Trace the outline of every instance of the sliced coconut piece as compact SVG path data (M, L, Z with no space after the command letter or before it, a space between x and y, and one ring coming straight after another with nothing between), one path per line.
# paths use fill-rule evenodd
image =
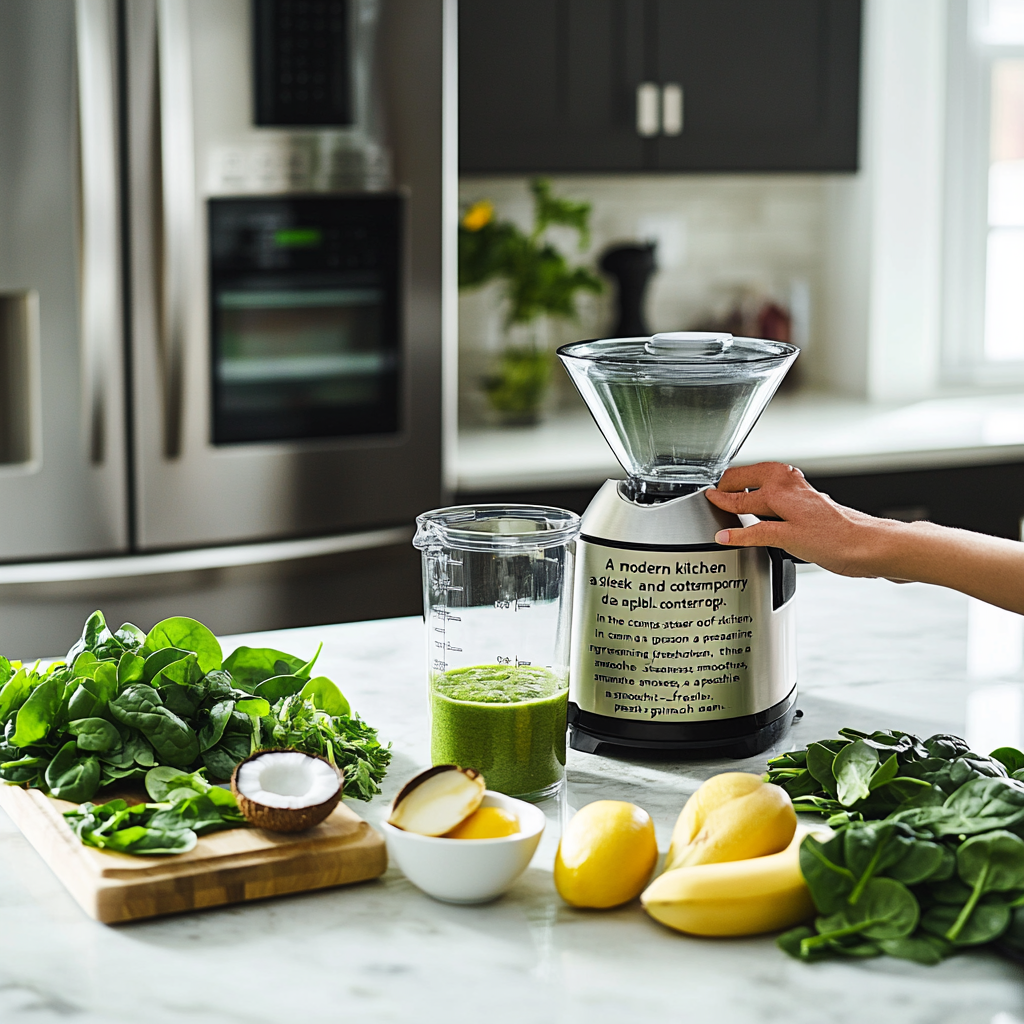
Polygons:
M394 799L388 821L393 825L404 830L427 836L440 836L457 826L480 806L487 786L482 775L473 769L463 769L454 765L440 765L427 770L409 781Z
M232 775L231 787L241 811L248 821L258 827L284 832L301 831L320 823L334 810L341 796L343 778L341 772L324 758L293 750L257 752L239 764Z

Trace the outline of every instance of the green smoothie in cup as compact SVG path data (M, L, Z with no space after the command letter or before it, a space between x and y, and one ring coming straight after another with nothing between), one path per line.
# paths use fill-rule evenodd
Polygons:
M562 779L566 755L567 684L550 670L531 666L478 665L435 674L431 684L432 761L436 764L455 764L482 772L490 789L512 796L542 796L555 789Z

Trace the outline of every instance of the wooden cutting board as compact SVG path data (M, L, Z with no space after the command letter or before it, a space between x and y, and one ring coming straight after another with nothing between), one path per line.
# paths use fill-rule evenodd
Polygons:
M193 850L181 855L140 857L99 850L81 843L63 817L63 812L76 805L51 798L41 792L0 783L0 804L85 911L99 922L114 923L347 884L379 877L388 866L384 838L341 803L323 823L304 832L288 834L253 828L234 829L201 837Z

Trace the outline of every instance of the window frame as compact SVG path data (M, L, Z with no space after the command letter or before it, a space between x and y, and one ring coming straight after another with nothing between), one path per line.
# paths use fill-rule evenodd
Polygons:
M989 188L992 68L995 61L1006 57L1024 59L1024 36L1015 43L995 43L984 39L989 0L949 0L947 40L947 109L945 183L943 378L947 384L982 388L1019 387L1024 381L1024 360L992 360L985 357L986 288L989 230Z

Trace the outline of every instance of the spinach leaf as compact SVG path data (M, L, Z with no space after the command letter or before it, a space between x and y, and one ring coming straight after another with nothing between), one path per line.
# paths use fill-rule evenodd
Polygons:
M236 703L232 699L216 703L208 712L208 718L199 731L198 738L200 751L205 752L218 743L223 735Z
M32 686L25 668L20 668L7 681L0 690L0 721L5 721L11 713L18 710L28 698L32 691Z
M107 706L118 721L125 725L138 729L151 743L157 755L164 763L177 767L188 767L199 755L199 747L195 733L183 720L164 706L156 690L145 684L132 684Z
M204 674L222 668L222 653L220 645L213 633L204 625L196 620L182 616L176 616L164 620L156 624L147 635L144 648L153 652L166 648L174 648L195 653L198 659L198 663Z
M122 686L143 679L145 659L127 650L122 655L118 662L116 673L117 683Z
M804 768L806 765L806 750L794 750L776 756L768 760L768 764L769 770L789 768Z
M0 655L0 690L6 682L16 671L8 659Z
M199 665L197 656L191 653L163 667L150 681L153 686L161 688L169 684L173 684L183 688L195 688L201 681L204 675ZM197 701L202 698L203 693L195 695Z
M193 653L185 650L171 647L165 647L146 655L144 663L142 681L150 684L162 670L168 666L187 657Z
M114 637L122 646L126 652L132 652L136 651L145 643L146 635L144 631L134 624L126 622L115 632Z
M953 853L940 844L925 840L913 839L909 848L900 858L888 867L886 874L907 885L916 885L925 881L950 876L955 868L955 859Z
M959 827L945 834L973 834L993 829L1007 828L1024 821L1024 786L1010 779L981 777L971 780L950 796L944 806L960 818Z
M1008 773L1013 773L1024 768L1024 752L1012 747L1001 747L991 752L990 756L1003 764Z
M73 664L78 656L85 651L92 651L103 642L112 637L108 629L102 612L97 610L87 618L81 637L69 651L66 658L67 664Z
M896 755L892 754L887 760L882 763L872 775L869 781L869 789L873 791L889 783L895 779L898 771L898 764Z
M64 692L64 683L58 678L51 677L36 686L17 712L15 732L11 738L12 745L23 748L37 743L45 738L53 724L62 701Z
M869 782L879 763L878 752L859 738L838 753L832 766L832 770L836 780L837 796L841 804L848 807L870 794Z
M230 673L235 685L250 692L260 683L276 675L294 673L303 666L303 662L297 658L279 651L267 648L251 648L243 646L236 649L224 662L224 669Z
M142 734L133 729L124 743L124 752L130 762L144 768L156 765L156 757L152 746Z
M63 745L54 758L50 761L45 774L45 780L55 798L78 802L90 799L95 793L99 785L100 769L98 760L93 756L83 758L78 755L76 743L72 741Z
M254 748L253 724L250 717L237 711L232 711L219 742L202 754L202 758L211 778L218 779L229 779L237 764L251 754Z
M120 746L122 742L121 737L116 728L109 722L95 716L69 721L68 732L77 739L77 748L84 751L105 753L115 749Z
M813 743L808 745L806 753L807 769L814 779L818 781L825 792L833 797L837 797L837 784L833 769L836 754L821 743Z
M237 702L234 709L246 715L259 719L269 715L271 710L271 705L267 700L260 698L253 697L246 699L242 699Z
M815 923L819 935L803 938L800 945L802 956L817 948L854 935L874 940L903 938L911 934L917 926L919 918L919 905L909 890L901 883L889 878L875 878L868 882L856 903L828 916L818 918Z
M318 676L308 681L298 694L301 698L312 702L314 706L332 716L341 716L348 715L350 711L350 704L333 681L323 676Z
M981 899L986 893L1012 890L1024 888L1024 841L1010 832L999 830L969 838L959 848L956 856L958 873L962 881L971 888L971 895L944 936L950 942L958 942ZM991 924L999 915L990 909L983 917ZM977 930L981 924L976 921L973 927ZM1008 911L1005 924L1009 923Z
M807 769L793 769L784 774L778 770L770 776L772 782L782 787L790 796L794 800L813 794L818 789L820 785Z
M298 668L293 670L295 675L302 679L309 680L312 669L319 657L323 646L322 641L318 646L317 650L311 659Z
M924 741L924 746L932 757L953 760L969 752L970 748L964 739L950 734L935 734Z
M914 845L914 834L906 825L896 822L864 822L849 826L843 833L843 852L846 865L858 881L848 897L848 904L856 904L872 878L883 873L889 868L901 861ZM937 866L941 856L936 848L937 857L933 866Z
M891 956L931 966L938 963L952 952L951 945L938 937L925 934L916 934L902 938L879 940L878 945L883 952Z
M856 883L855 875L844 864L844 838L838 834L823 844L811 834L802 841L799 853L800 868L818 911L823 914L835 913L843 908Z
M272 677L258 684L253 691L254 695L262 698L273 704L282 698L294 695L300 692L304 686L304 680L297 675L289 674Z
M985 944L999 937L1009 926L1011 919L1011 910L1005 901L993 896L986 896L974 905L968 915L964 917L964 909L952 904L937 904L929 909L922 917L922 928L933 935L947 939L952 931L956 935L951 944L959 947Z

